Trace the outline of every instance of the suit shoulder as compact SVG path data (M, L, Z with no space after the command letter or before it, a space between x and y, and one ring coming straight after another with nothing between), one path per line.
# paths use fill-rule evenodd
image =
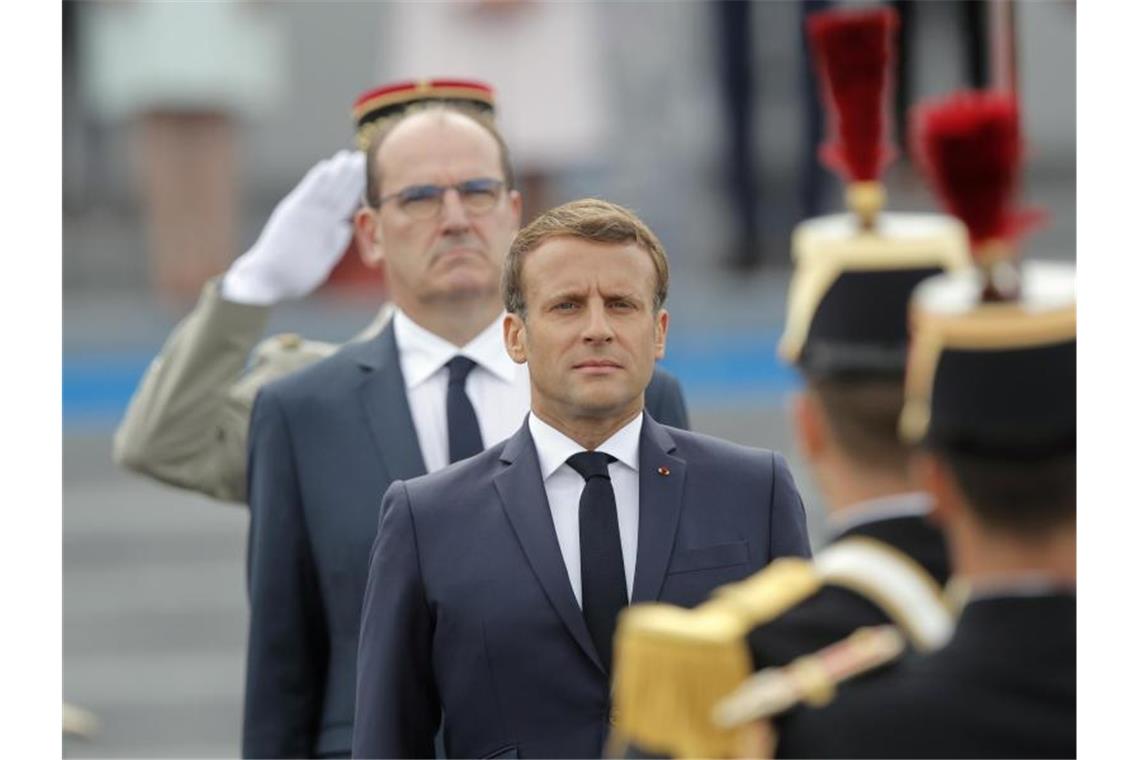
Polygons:
M497 464L508 441L503 441L470 458L450 464L440 470L403 481L413 509L438 508L434 505L447 505L454 504L463 500L455 498L460 494L470 493L481 485L488 484L498 469Z
M715 462L719 461L725 464L738 465L771 467L774 459L781 456L772 450L748 446L705 434L665 426L676 444L678 453L689 458L695 457Z
M277 363L294 363L295 367L266 382L261 392L273 395L286 404L321 395L357 378L360 373L358 358L361 344L350 343L342 346L300 339L302 343L295 349L302 355L287 360L276 358ZM280 357L286 349L279 347L271 350L270 356Z

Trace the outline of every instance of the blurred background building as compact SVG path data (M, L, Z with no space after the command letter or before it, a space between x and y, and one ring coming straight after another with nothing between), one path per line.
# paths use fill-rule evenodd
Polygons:
M68 756L231 756L238 753L246 625L245 574L246 512L120 472L110 461L111 434L140 375L203 281L249 247L272 208L314 162L352 143L350 104L359 92L380 82L423 75L483 76L497 89L503 124L529 191L547 205L590 194L635 208L663 239L674 271L668 306L674 318L665 364L682 379L696 430L785 452L796 466L781 404L795 376L777 363L773 349L783 320L790 230L805 214L840 210L836 183L814 170L813 103L801 28L805 6L793 1L747 4L650 2L564 5L488 0L429 7L346 2L171 3L163 19L145 19L150 3L64 3L63 41L64 698L95 712L100 722L92 736L65 741ZM1074 260L1076 144L1075 5L1070 2L1013 2L1016 73L1028 146L1023 198L1050 211L1051 224L1025 241L1026 257ZM909 4L906 81L913 100L972 83L969 17L986 17L997 4L931 1ZM312 299L275 309L269 329L341 342L373 316L378 292L366 282L362 288L327 287ZM118 82L172 51L212 65L213 94L190 98L189 84L139 96L146 83L132 82L134 100L114 93ZM146 140L147 113L175 122L197 123L206 159ZM904 159L886 172L890 209L931 210L935 204ZM149 49L124 58L129 24L159 23L168 31L144 31ZM170 217L220 219L214 227L157 233L155 223ZM218 177L198 171L213 159ZM818 513L809 502L809 520L818 529ZM808 502L816 498L800 476Z

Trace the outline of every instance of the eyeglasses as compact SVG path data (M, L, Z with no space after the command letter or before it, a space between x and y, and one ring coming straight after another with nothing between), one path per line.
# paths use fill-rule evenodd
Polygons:
M503 180L488 178L475 178L452 185L413 185L381 198L375 207L378 209L389 200L396 200L399 209L414 220L426 220L436 217L442 209L444 195L448 189L454 189L466 211L472 215L480 215L488 212L497 204L505 184Z

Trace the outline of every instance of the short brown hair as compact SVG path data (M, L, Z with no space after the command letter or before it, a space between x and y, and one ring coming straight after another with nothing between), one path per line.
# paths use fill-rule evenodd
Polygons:
M491 115L484 110L461 102L449 101L433 101L412 105L395 115L378 120L374 123L366 154L366 182L365 199L370 207L375 208L379 206L381 195L381 179L379 167L376 158L382 144L396 127L410 117L423 113L452 113L467 117L481 126L493 137L499 148L501 165L506 190L512 190L516 184L511 166L508 148Z
M557 237L571 237L604 244L635 243L650 255L656 274L656 283L653 307L655 312L660 310L666 300L669 276L668 262L665 251L659 240L646 224L631 211L619 205L599 199L589 198L570 202L543 213L519 232L513 240L504 264L502 289L506 311L525 317L526 307L522 283L523 257L550 239Z
M986 528L1031 539L1072 523L1076 515L1077 464L1075 451L1060 453L1040 459L1023 461L1005 460L935 446L932 451L946 462L973 512Z
M904 400L904 385L901 377L852 378L825 378L808 376L807 386L820 402L823 412L839 446L847 456L869 468L905 475L910 448L901 441L898 431L898 423Z

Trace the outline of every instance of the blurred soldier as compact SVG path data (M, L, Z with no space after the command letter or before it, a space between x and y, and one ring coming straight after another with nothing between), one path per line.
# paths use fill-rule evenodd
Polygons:
M1011 238L1025 222L1009 207L1020 150L1015 102L1005 96L968 94L919 111L919 152L948 204L968 223L981 271L935 278L918 287L913 302L913 336L900 429L907 440L922 443L918 477L935 498L935 518L944 526L965 605L953 637L943 649L851 684L823 709L794 712L784 724L780 755L820 757L1076 757L1076 318L1074 269L1064 264L1013 266Z
M507 149L492 120L444 102L414 106L376 130L367 149L365 205L354 218L368 261L383 265L395 311L389 323L373 338L349 344L326 359L266 385L256 397L249 428L249 571L250 625L247 655L243 755L276 757L348 755L352 742L358 633L371 547L378 528L381 498L391 483L436 471L496 444L517 430L530 405L529 367L513 363L503 342L502 264L519 223L521 197L515 188ZM645 399L651 416L684 428L688 420L677 381L654 368Z
M795 269L790 287L786 325L779 348L782 358L798 367L806 387L793 398L792 423L801 450L829 508L831 543L812 563L786 559L733 588L725 589L692 619L745 605L729 630L738 628L736 646L748 648L748 671L783 664L843 639L860 627L893 622L901 627L910 646L925 651L945 643L953 620L940 592L950 576L945 543L939 530L927 522L930 497L913 486L908 473L909 453L897 436L907 347L907 303L914 286L932 275L969 266L968 242L964 225L947 215L884 213L880 175L889 151L883 123L894 12L879 9L859 12L829 11L812 15L808 31L831 110L833 141L823 153L847 178L850 212L808 220L797 226L792 239ZM708 667L680 652L689 644L700 650L703 633L692 641L684 616L647 614L639 619L666 662L623 663L619 688L621 726L642 750L684 755L694 719L665 714L649 715L645 693L656 688L699 695L687 681L700 683L709 699ZM640 662L645 645L635 625L627 629L622 651ZM684 700L675 700L661 710L689 710ZM721 685L721 696L734 684L729 681ZM670 620L681 626L671 633Z
M317 163L275 209L253 247L234 262L227 272L207 284L197 306L176 328L143 377L114 438L114 459L118 464L154 479L227 501L246 502L246 441L253 398L264 384L332 354L339 346L286 333L259 342L273 306L285 300L304 297L324 283L352 237L352 213L359 207L365 186L364 153L342 151ZM482 83L455 80L392 84L361 94L353 108L358 148L365 149L371 132L417 103L443 101L493 116L493 92ZM373 322L352 340L364 340L378 333L392 313L386 304ZM365 266L378 267L379 263L364 256Z
M683 712L689 723L669 737L690 755L722 756L771 752L772 716L801 701L810 707L792 712L781 723L777 757L1074 757L1076 752L1076 610L1075 587L1076 373L1075 280L1070 265L1013 266L1013 239L1032 219L1012 207L1021 147L1016 104L1005 95L964 95L918 110L916 151L943 200L967 225L978 270L943 274L919 284L911 301L912 330L900 427L903 438L924 448L915 458L916 478L934 498L932 517L945 528L955 577L950 586L963 611L951 639L941 649L912 655L836 690L839 681L892 659L890 648L853 639L743 680L742 619L766 615L780 593L779 586L728 589L701 621L665 620L662 610L649 609L644 620L627 617L631 650L641 667L666 660L669 649L680 651L690 671L711 664L718 681L696 679L705 690L704 710ZM635 738L663 733L648 721L626 731ZM795 573L785 573L782 584L795 583Z
M879 176L891 152L885 137L884 110L895 20L889 8L866 11L827 11L809 17L807 31L830 109L833 139L822 153L848 180L849 213L804 221L793 233L794 276L790 286L786 327L779 348L782 357L799 368L806 388L792 398L792 424L801 451L812 470L828 509L832 546L818 556L815 571L821 574L822 588L780 616L748 634L756 668L783 663L841 639L862 626L892 621L902 626L915 648L927 649L940 645L949 631L949 618L936 594L916 594L912 588L939 589L949 577L944 539L926 520L931 500L910 482L908 449L898 440L897 423L902 406L907 342L907 303L912 290L922 280L940 272L965 268L969 262L966 229L953 217L937 214L879 212L884 200Z

